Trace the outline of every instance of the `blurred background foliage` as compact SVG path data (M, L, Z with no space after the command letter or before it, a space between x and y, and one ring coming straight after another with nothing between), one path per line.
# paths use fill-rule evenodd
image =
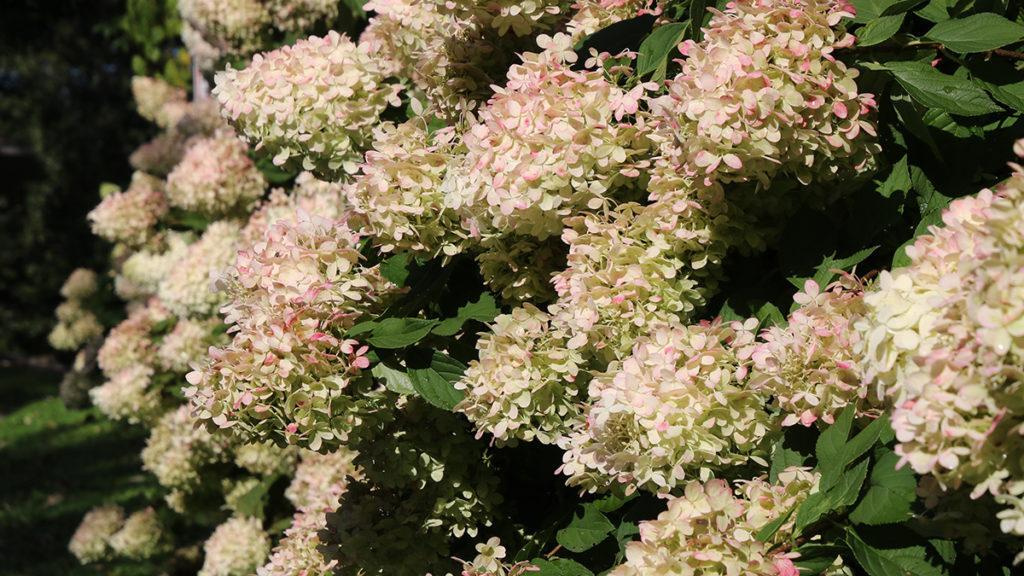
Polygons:
M5 0L0 3L0 175L0 230L4 239L0 259L0 360L51 353L45 337L53 325L59 287L69 272L77 266L102 267L108 250L90 233L85 215L99 201L98 190L104 180L124 183L130 178L129 153L155 130L136 115L129 86L132 74L155 74L183 87L189 83L189 61L180 44L174 0Z

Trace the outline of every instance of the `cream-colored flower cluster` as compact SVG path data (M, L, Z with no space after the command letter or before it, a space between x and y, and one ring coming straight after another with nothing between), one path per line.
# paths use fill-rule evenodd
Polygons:
M93 233L111 242L122 243L133 248L143 244L153 235L155 225L169 211L162 181L137 171L132 178L131 184L127 190L114 192L106 197L88 215Z
M189 494L198 487L201 481L201 473L204 467L225 461L229 458L228 444L224 439L211 434L192 420L186 406L182 406L163 415L153 428L142 453L143 467L154 475L161 486L182 494Z
M505 302L517 304L526 302L543 303L552 301L555 297L555 291L551 280L555 273L565 268L566 260L565 246L558 237L540 241L534 237L512 234L482 239L476 258L484 283Z
M124 511L120 506L112 505L106 505L93 508L85 515L71 538L69 545L70 552L83 564L103 560L111 556L110 538L120 529L124 522Z
M170 311L178 317L204 317L214 314L226 300L225 295L215 287L214 281L231 263L237 251L242 226L238 222L230 220L221 220L213 223L205 230L199 240L190 245L182 261L188 264L173 267L160 284L157 294Z
M249 157L247 145L234 136L223 135L215 137L199 139L191 142L182 159L167 177L166 196L170 206L211 216L221 216L235 210L247 213L263 195L266 188L266 180Z
M615 23L642 15L658 16L664 11L665 0L577 0L572 6L573 11L570 19L566 25L567 31L574 41L578 41L595 32Z
M340 2L333 0L179 0L178 7L183 20L182 39L192 55L207 61L206 66L225 55L249 55L271 43L271 36L282 33L301 33L311 30L318 24L331 23L338 17Z
M205 359L208 350L210 346L221 343L222 338L217 328L223 324L216 318L197 320L199 319L179 318L175 324L173 329L164 336L160 342L156 352L156 361L160 369L169 372L183 374L190 371L191 367Z
M757 325L756 319L726 323L720 321L684 326L677 323L649 327L649 334L637 340L631 355L619 364L614 362L606 373L596 375L589 385L590 404L585 411L586 423L571 436L561 471L570 477L569 483L591 491L602 490L614 483L666 493L695 476L705 479L725 467L743 464L753 456L767 454L766 440L776 423L766 409L767 398L750 389L748 381Z
M110 547L117 556L133 560L143 560L153 557L164 550L167 544L165 532L154 508L148 507L129 515L123 525L109 540Z
M97 275L94 271L79 267L69 275L60 291L65 300L56 309L57 323L48 336L49 343L56 349L68 351L75 351L92 341L102 336L104 328L96 316L89 308L89 301L98 291Z
M668 509L656 519L640 523L640 540L627 544L625 562L610 572L611 576L645 576L656 574L691 576L731 575L770 576L798 574L791 557L784 551L771 549L790 536L794 522L792 518L785 522L768 542L761 542L756 537L759 531L770 522L788 514L805 499L816 486L817 480L813 474L803 469L790 468L780 473L777 485L758 478L739 484L733 490L725 480L715 479L706 482L692 481L686 484L683 495L669 499Z
M895 452L919 474L931 473L945 488L973 485L975 498L988 491L1009 508L1000 514L1003 530L1024 536L1024 459L1024 412L1019 403L1024 365L1024 276L1024 171L1015 163L1013 176L1000 187L952 202L942 215L944 226L934 226L906 250L912 262L906 267L883 273L864 298L866 317L857 325L861 332L866 377L889 394L893 406L892 421L898 443Z
M526 36L552 30L565 20L571 4L569 0L528 0L522 3L510 0L451 0L445 4L449 9L465 12L485 26L495 29L501 36L511 32L517 36Z
M214 92L223 107L223 113L256 148L272 155L275 164L282 165L294 158L300 158L303 168L329 174L355 171L360 152L369 147L372 130L388 106L398 106L401 86L386 82L386 71L367 47L358 45L342 34L333 31L322 37L310 37L293 45L255 56L249 66L240 70L229 69L217 74Z
M161 127L166 128L176 123L187 108L186 94L183 89L170 85L165 81L157 78L141 76L134 76L131 85L133 95L139 115Z
M187 255L189 245L193 240L192 233L169 232L153 238L143 247L126 258L121 265L119 273L115 278L115 291L119 297L127 301L144 301L148 298L157 294L161 283L171 272L183 262Z
M395 288L374 268L360 266L359 237L344 222L301 213L296 220L280 220L271 226L264 239L238 254L234 266L221 282L229 294L229 302L223 309L226 323L233 324L233 341L225 348L211 350L209 364L189 374L189 395L197 418L220 428L235 428L249 440L284 439L291 443L318 449L326 442L333 444L342 438L350 378L369 366L366 347L343 337L345 330Z
M197 576L251 576L268 556L271 546L270 538L264 529L260 520L252 517L234 516L218 526L203 546L204 554L204 563Z

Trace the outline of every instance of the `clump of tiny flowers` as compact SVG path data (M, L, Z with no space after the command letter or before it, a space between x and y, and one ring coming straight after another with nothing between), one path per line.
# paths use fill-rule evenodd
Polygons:
M106 377L110 378L123 369L143 365L152 365L155 352L155 347L150 334L156 325L170 318L166 309L158 299L151 299L147 304L132 311L126 319L112 329L99 350L97 359L100 368Z
M291 482L285 492L286 498L298 509L323 510L335 508L340 497L350 477L358 478L359 474L353 463L356 454L343 447L336 451L325 454L308 451L303 451Z
M287 32L300 32L307 31L319 22L331 22L339 15L339 3L335 0L269 0L268 4L274 26L280 30Z
M663 12L665 0L578 0L572 5L573 13L566 26L567 32L576 43L589 35L617 22L644 15L658 16Z
M502 36L511 32L518 36L528 36L539 32L550 31L566 18L571 2L567 0L530 0L526 2L518 2L510 0L453 0L445 4L447 8L466 13L484 25L493 28Z
M214 92L222 106L222 112L256 148L272 155L275 164L282 165L294 158L301 158L303 168L331 174L341 171L354 172L360 152L370 145L371 130L379 121L380 114L390 106L398 106L401 87L385 82L386 72L373 54L335 30L322 37L312 37L274 51L255 56L247 69L218 72Z
M176 373L185 373L189 371L191 366L204 359L209 347L220 342L221 338L217 329L220 324L218 319L195 320L183 317L176 322L173 329L163 337L158 346L156 354L157 365L163 370Z
M184 260L188 253L188 247L193 238L190 233L168 232L165 234L156 236L143 248L131 254L122 264L119 272L115 279L115 293L124 300L143 300L156 294L163 279Z
M142 76L136 76L132 78L131 87L139 115L153 122L159 126L166 128L177 122L187 106L186 94L184 89L171 85L162 79Z
M650 326L678 319L687 319L705 297L691 278L689 263L678 256L669 242L659 234L658 223L645 217L645 208L629 202L608 213L590 214L569 219L561 238L569 247L566 269L554 276L553 284L558 295L556 322L574 335L570 347L587 349L609 361L619 359L628 354L636 337L649 332Z
M464 176L448 195L449 206L471 212L485 234L491 229L545 238L560 233L563 218L585 208L596 209L606 205L620 187L628 187L639 174L633 164L639 160L644 148L639 128L622 118L627 100L639 98L639 94L631 96L607 78L602 69L573 70L577 56L572 50L571 39L563 34L538 37L541 53L523 53L522 62L509 68L505 87L495 87L493 96L479 112L479 121L468 128L462 138L466 149Z
M1024 171L1015 163L1013 176L994 192L985 189L976 196L956 200L942 213L944 227L934 226L906 250L911 262L907 267L883 274L865 296L866 318L857 325L863 334L865 372L872 381L887 390L893 404L892 423L898 443L895 450L918 474L932 473L941 485L957 488L962 484L974 485L974 498L988 492L1012 508L1000 513L1003 530L1024 535L1020 497L1024 492L1023 439L1024 413L1019 406L1024 365L1024 308L1021 304L1024 262ZM1024 152L1020 142L1014 150Z
M441 253L450 256L459 252L465 239L459 234L460 214L446 206L441 184L458 142L454 128L446 128L429 133L424 119L417 117L399 125L383 124L374 130L373 148L366 153L364 162L360 167L361 174L347 191L350 205L365 218L367 233L382 252L412 251L431 256Z
M151 176L136 171L127 190L114 192L103 199L88 215L93 233L110 242L121 243L133 247L144 244L153 234L155 226L168 210L168 206L161 181Z
M809 470L790 468L780 473L776 485L759 478L738 484L734 491L725 480L713 479L706 482L692 481L686 484L683 495L669 499L668 508L655 519L640 523L640 539L626 545L625 562L610 572L611 576L645 576L650 574L711 575L729 574L759 576L793 575L798 573L790 555L782 551L773 551L772 547L788 538L793 528L794 519L786 521L768 542L760 542L756 536L762 528L798 506L816 486L817 478Z
M97 317L78 300L69 300L59 305L56 310L57 322L48 337L48 341L55 349L69 351L77 350L87 343L102 336L104 329Z
M826 179L842 171L864 168L874 148L864 138L874 133L874 127L865 117L876 106L871 94L859 94L855 81L858 74L833 58L834 49L852 46L854 39L839 23L851 15L847 4L829 0L760 0L729 4L724 12L715 11L700 43L688 40L679 47L684 56L681 72L667 83L667 94L651 100L652 118L668 139L683 144L681 155L671 155L665 170L689 176L697 186L756 180L766 185L777 174L788 174L803 183ZM652 190L664 194L657 182L658 169L652 176Z
M298 450L293 447L281 447L272 443L253 443L240 445L234 451L234 463L239 467L254 474L265 477L277 474L288 475L294 471L298 457Z
M262 174L249 157L245 143L232 135L222 135L199 139L191 143L183 158L167 178L166 195L170 205L206 215L217 216L236 210L249 211L263 195L266 188L266 182Z
M159 414L161 407L160 389L150 386L155 372L152 367L142 364L136 364L119 370L103 384L90 390L89 395L93 403L101 413L114 420L126 420L130 423L147 422Z
M297 512L290 527L285 530L283 538L273 550L266 564L256 570L257 576L331 576L338 560L326 560L320 550L321 544L319 532L326 527L326 511L311 510Z
M422 87L430 81L421 75L421 67L425 54L437 51L431 47L443 42L445 37L451 35L456 23L455 17L442 12L443 3L439 0L370 0L364 4L364 10L374 13L360 39L360 43L370 46L393 68L393 73L411 79L418 86Z
M264 562L270 552L271 542L259 519L251 517L234 516L217 527L211 536L204 544L204 563L197 576L250 576Z
M502 442L517 439L553 444L560 441L578 418L584 391L586 361L581 352L571 343L572 334L553 323L549 314L528 303L497 317L490 332L483 335L477 344L480 359L471 361L465 374L455 385L456 389L465 391L465 398L454 408L472 421L481 434L486 431Z
M631 491L640 488L664 494L696 475L703 479L724 468L742 464L764 452L766 439L774 425L772 417L765 408L767 398L749 389L748 378L755 341L756 318L743 322L718 320L686 326L676 323L650 327L650 333L637 341L630 356L594 377L589 386L590 403L586 410L586 422L572 436L560 471L570 477L568 483L593 492L619 483Z
M158 554L164 550L166 544L164 531L154 508L148 507L132 514L128 517L121 528L110 538L109 545L119 557L135 560L142 560L150 558Z
M84 517L71 538L69 545L70 552L83 564L101 561L111 556L110 538L120 529L124 521L124 512L121 507L114 505L106 505L93 508Z
M377 267L360 267L359 235L350 230L344 221L303 214L296 220L281 220L272 226L263 240L238 254L235 264L220 282L229 294L229 302L222 310L234 336L225 349L211 349L209 364L187 375L192 387L186 390L198 418L218 428L233 428L248 441L280 439L317 450L324 441L336 442L344 433L341 417L350 402L346 395L350 378L369 366L367 347L341 336L364 313L369 312L396 287L381 276Z
M313 214L323 218L337 219L347 215L350 224L358 220L347 205L345 187L341 184L319 180L309 172L303 172L298 175L290 194L281 189L274 189L269 196L250 217L242 231L242 246L252 246L262 241L272 225L281 220L297 220L301 214Z
M271 14L264 2L260 0L179 0L178 7L183 21L188 22L190 30L194 30L207 43L224 52L240 54L250 53L262 46L262 35L271 22Z
M213 282L231 263L235 255L240 237L241 225L234 220L221 220L211 224L203 233L199 240L189 246L186 254L179 265L172 268L159 286L158 295L172 313L179 317L203 317L213 315L225 301L225 295L216 289Z
M810 426L819 420L831 425L838 413L849 404L856 404L860 415L881 403L864 383L860 370L860 357L858 353L860 334L852 328L854 324L864 313L863 288L855 278L846 276L822 290L814 280L807 280L802 291L794 295L794 300L800 307L791 314L785 326L773 326L764 331L753 354L753 373L750 383L751 388L772 397L785 415L781 426L803 425Z
M182 406L163 415L153 428L142 452L143 468L154 474L161 486L184 493L190 493L201 483L201 471L205 466L228 460L228 446L224 439L214 436L191 419L187 406Z

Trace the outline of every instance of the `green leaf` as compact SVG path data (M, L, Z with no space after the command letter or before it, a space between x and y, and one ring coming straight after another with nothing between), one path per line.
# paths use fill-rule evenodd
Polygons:
M800 466L804 464L805 457L797 451L787 448L783 444L783 440L779 440L775 444L772 451L769 475L769 481L773 483L777 482L778 474L787 468L793 466Z
M639 528L634 522L624 521L616 528L614 536L619 545L619 551L616 556L616 563L621 562L625 555L627 545L633 540L633 537L639 534Z
M586 551L605 540L616 528L601 511L593 506L584 505L582 516L577 515L567 527L558 531L556 537L558 543L568 550L577 553Z
M854 504L858 499L859 494L866 478L869 465L869 459L864 459L858 464L844 473L836 486L830 491L829 498L833 510Z
M540 576L593 576L593 572L584 566L572 560L563 558L557 558L545 559L537 558L529 562L539 569L528 574Z
M432 330L434 334L442 336L451 336L459 332L466 321L475 320L484 324L491 323L500 312L493 296L489 293L483 293L477 300L459 308L455 317L444 320Z
M404 348L416 343L427 335L437 324L437 320L413 318L387 318L378 322L372 331L372 336L367 339L370 344L378 348L387 349Z
M755 316L758 320L761 327L783 325L786 323L786 318L777 306L770 302L766 302L755 312Z
M846 257L835 259L835 252L825 257L821 263L815 269L815 274L811 279L822 289L828 286L837 275L836 271L850 271L853 267L862 262L877 250L878 246L873 246L858 251ZM799 289L803 290L806 279L802 278L791 277L787 279Z
M935 23L948 20L950 16L948 10L950 3L946 0L930 0L925 6L916 12L917 15L926 20Z
M891 72L902 87L916 100L927 107L942 109L952 114L964 116L978 116L1003 110L989 98L985 91L967 79L941 73L926 63L913 61L914 62L890 62L883 65Z
M409 376L406 372L390 367L383 363L377 363L371 370L371 374L375 377L384 381L386 388L399 394L406 395L416 394L416 391Z
M899 30L903 23L906 14L901 14L882 16L870 21L857 31L857 45L863 47L875 45L890 39Z
M454 384L462 377L467 367L457 360L438 351L434 350L426 367L415 367L418 363L414 361L407 361L408 368L407 372L412 386L417 394L436 407L450 411L463 399L464 395L462 391L455 389Z
M794 536L799 536L806 527L812 524L825 515L833 509L827 493L819 491L808 496L797 510L794 531Z
M398 286L404 286L405 282L409 275L408 265L410 256L406 253L400 253L392 256L383 261L380 265L381 274L389 281Z
M346 337L352 337L373 331L380 323L376 321L365 321L353 325L346 333Z
M890 429L890 421L888 415L883 415L870 423L849 441L844 446L841 452L841 456L842 466L845 467L867 452L870 448L876 444L881 437L884 431Z
M933 565L927 558L927 549L923 546L912 546L904 548L889 549L877 548L867 543L848 527L846 541L857 561L869 576L942 576L947 573L943 568Z
M849 517L853 521L860 524L874 525L900 522L908 517L911 505L916 498L916 483L913 472L906 466L896 469L899 457L890 450L886 450L876 462L871 472L868 491Z
M599 499L585 505L594 508L603 513L609 513L614 512L629 502L636 498L639 494L636 492L628 495L620 496L616 494L610 494Z
M855 407L851 404L841 412L832 425L825 429L818 438L815 449L815 454L818 461L818 467L824 475L828 469L844 468L845 464L842 460L842 452L848 439L855 413Z
M907 155L903 155L903 157L893 165L891 170L885 181L878 187L878 193L887 199L897 192L909 192L912 186Z
M768 542L789 519L795 509L791 509L768 523L759 530L755 536L757 540L764 543Z
M993 13L985 12L958 19L945 20L933 26L925 36L930 39L941 43L948 49L961 53L972 53L990 51L1024 39L1024 26Z
M794 563L800 570L801 574L821 574L835 562L836 557L840 555L844 550L842 547L829 544L818 544L813 542L804 544L793 551L799 554Z
M897 89L891 96L892 105L902 126L912 135L926 144L936 159L943 160L943 153L923 120L919 107L908 94L903 93L902 89Z
M659 81L664 77L667 58L671 52L682 40L686 31L686 22L673 22L656 28L644 39L639 48L637 59L637 75L642 77L657 71L651 78L655 81Z
M264 508L269 490L277 478L277 475L272 475L263 479L245 494L238 499L237 504L237 512L244 516L250 516L258 518L262 518Z

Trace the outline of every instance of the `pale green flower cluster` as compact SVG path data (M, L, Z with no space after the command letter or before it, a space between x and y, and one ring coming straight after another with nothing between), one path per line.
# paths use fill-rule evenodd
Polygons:
M204 563L197 576L251 576L269 555L271 544L269 536L263 528L260 520L252 517L235 516L218 526L203 546L204 554Z
M71 538L69 545L70 552L83 564L101 561L111 556L110 538L120 529L124 522L124 512L121 507L114 505L107 505L94 508L85 515Z
M109 543L112 550L117 556L133 560L143 560L153 557L164 550L167 544L165 532L154 508L148 507L130 515L119 530L111 536Z

